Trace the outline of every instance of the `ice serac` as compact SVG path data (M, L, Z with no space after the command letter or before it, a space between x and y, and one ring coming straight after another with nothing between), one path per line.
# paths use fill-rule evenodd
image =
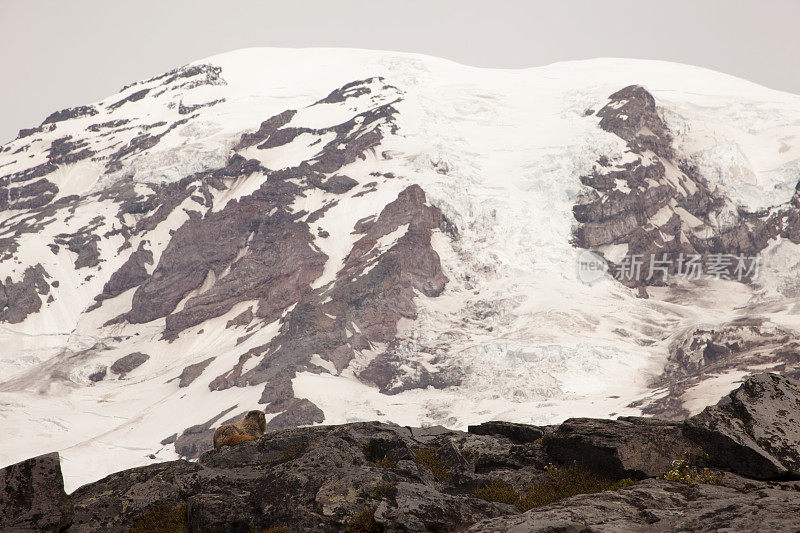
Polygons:
M477 429L523 440L566 418L655 415L680 420L729 392L737 382L764 369L791 375L798 359L800 243L800 125L800 99L720 74L682 65L632 60L597 60L516 71L478 70L431 57L370 51L248 49L212 57L133 84L100 101L56 112L0 148L0 425L5 435L0 464L60 449L68 491L120 468L185 457L195 459L210 446L215 427L252 409L264 409L270 429L371 420ZM644 273L618 283L611 275L586 285L576 271L576 256L584 249L596 250L614 269L636 254L763 255L760 272L689 280L653 280ZM675 430L634 425L616 422L638 436ZM25 430L31 420L43 427L33 445ZM618 460L635 471L635 454ZM402 498L423 497L411 488Z

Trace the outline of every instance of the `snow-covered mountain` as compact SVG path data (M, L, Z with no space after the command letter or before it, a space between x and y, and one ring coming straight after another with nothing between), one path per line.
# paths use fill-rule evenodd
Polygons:
M542 425L572 417L653 414L677 419L715 401L750 373L767 369L797 375L800 356L800 195L800 98L696 67L651 61L599 59L521 70L478 69L419 55L370 51L248 49L212 57L127 87L101 102L56 112L0 149L0 426L4 436L0 466L55 449L60 451L68 490L122 468L201 453L216 426L252 408L266 409L269 428L375 419L410 425L440 424L455 428L496 418ZM578 260L587 249L608 273L588 279ZM696 277L686 266L693 262L707 269ZM649 275L653 257L661 269Z

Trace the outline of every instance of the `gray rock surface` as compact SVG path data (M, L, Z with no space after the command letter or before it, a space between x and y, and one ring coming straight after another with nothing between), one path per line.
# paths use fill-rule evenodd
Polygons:
M626 417L616 420L610 420L579 418L569 419L559 426L557 430L544 437L544 446L548 453L562 463L580 462L597 473L616 479L629 477L637 479L662 475L672 467L673 461L689 456L697 456L702 452L697 445L683 435L681 424L637 417Z
M776 489L765 484L746 492L725 486L687 485L655 479L648 479L628 488L596 494L575 496L522 514L479 522L468 530L475 533L594 532L619 533L623 532L730 531L742 532L749 531L789 532L800 530L800 492Z
M286 403L284 411L273 418L267 423L267 431L275 431L288 428L322 423L325 419L323 411L312 402L305 398L301 399L293 398Z
M14 464L0 470L0 531L8 532L15 531L45 531L58 532L71 523L73 514L73 504L64 491L63 481L58 453L49 453Z
M179 377L179 388L187 387L199 377L210 363L215 359L212 357L199 362L189 365L183 369Z
M103 292L94 298L99 302L106 299L115 297L132 288L137 286L142 283L148 278L147 265L152 264L153 258L152 252L146 249L142 241L137 249L131 254L126 262L115 272L111 276L108 282L104 285Z
M533 442L543 437L545 433L545 429L523 424L500 421L490 421L477 425L472 425L468 427L468 432L477 435L500 435L508 438L516 442L524 443Z
M800 384L777 374L765 373L748 378L743 385L723 399L718 405L707 407L704 411L685 422L686 434L697 442L715 460L734 471L746 476L759 479L768 479L791 476L800 476Z
M134 352L117 360L111 365L110 370L112 373L117 374L123 377L128 373L134 370L150 359L149 355L138 352Z
M283 526L296 531L345 531L357 517L367 515L385 531L450 531L464 528L481 519L499 516L514 511L510 506L470 497L469 490L487 475L475 473L475 464L469 460L457 463L447 454L447 450L483 449L486 438L453 431L415 432L405 428L376 423L360 423L341 426L298 428L267 434L252 442L211 451L201 456L199 462L175 461L121 472L79 489L73 494L76 510L71 531L124 530L154 510L184 513L187 526L193 531L251 531ZM447 469L448 476L436 469L440 481L416 456L416 451L425 448Z
M707 447L709 458L685 434L712 444L719 441L714 432L740 426L722 424L701 434L691 432L710 417L699 415L684 424L630 416L616 420L571 419L559 426L538 427L495 421L473 426L468 433L440 427L412 428L373 422L285 429L270 432L252 441L203 453L196 462L179 460L119 472L80 488L68 498L63 492L56 454L45 456L2 470L13 500L0 509L4 526L35 523L33 529L72 532L158 530L164 518L187 531L244 531L281 530L318 532L341 531L605 532L662 531L799 531L800 481L751 479L763 476L764 465L780 464L787 471L796 464L796 435L800 390L795 382L767 373L748 379L726 404L706 410L725 422L734 414L743 417L752 442L736 441L728 448ZM694 472L681 483L663 479L673 460L689 457L718 462L727 454L735 458L730 472ZM235 412L232 408L178 436L166 437L187 455L197 455L211 443L212 425ZM273 407L281 406L281 413L305 413L312 407L275 389ZM612 482L624 476L640 479L634 484L620 489ZM762 447L761 456L750 451L755 443ZM553 465L565 475L554 478ZM743 468L743 461L752 461L752 469ZM750 478L734 473L748 470ZM764 463L767 452L774 461Z

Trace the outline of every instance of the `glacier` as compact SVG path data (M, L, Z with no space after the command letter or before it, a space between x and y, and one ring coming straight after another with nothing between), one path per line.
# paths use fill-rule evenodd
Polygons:
M242 300L224 314L184 330L173 340L162 339L165 318L138 324L108 322L131 308L134 288L103 302L97 310L88 310L111 276L127 259L119 229L136 223L134 214L118 217L118 203L102 194L129 179L139 191L180 182L183 177L224 166L243 133L257 131L262 121L289 108L298 110L285 127L325 129L349 119L357 111L393 104L397 133L384 136L379 149L342 168L361 187L387 174L372 193L330 206L330 194L319 191L296 198L290 208L311 213L326 207L312 245L328 257L313 289L332 283L358 238L351 229L414 183L459 231L457 240L436 231L431 241L449 281L441 295L416 294L417 318L401 320L395 345L411 381L422 371L456 371L462 378L459 386L414 388L387 395L357 377L383 347L374 345L341 371L324 359L292 379L295 397L308 399L323 411L326 424L378 419L404 425L443 425L454 428L493 419L548 425L575 416L603 417L642 414L642 402L666 394L651 384L666 364L668 346L680 335L700 325L721 324L755 312L792 332L800 329L796 286L790 290L785 268L798 269L797 245L777 238L766 251L763 276L752 286L725 280L707 282L676 297L671 287L653 287L648 300L608 276L590 287L577 275L573 209L584 189L578 177L590 173L603 155L624 162L628 152L624 140L598 127L598 118L586 112L602 108L611 94L634 83L645 87L655 98L679 148L710 183L739 207L758 212L790 201L800 176L800 98L706 69L664 62L612 58L568 62L521 70L480 69L421 55L365 50L260 48L241 50L199 60L190 66L211 65L219 70L214 83L181 86L107 110L109 106L144 89L159 90L159 81L141 82L95 104L109 117L87 116L59 122L53 136L85 138L100 156L136 139L132 128L109 137L85 133L101 118L145 125L164 137L156 145L126 158L117 171L104 172L99 162L86 160L60 165L52 177L61 198L76 196L88 199L74 209L49 212L39 231L18 238L13 257L0 260L0 280L21 281L28 265L41 264L58 286L52 289L53 300L18 323L0 323L0 424L5 436L0 465L58 449L68 491L120 469L179 457L166 438L207 421L230 406L257 407L263 385L210 390L208 380L231 369L247 351L277 337L281 319L258 328L242 342L243 330L226 326L255 302ZM243 153L273 172L315 160L320 140L310 134L270 149L247 148ZM152 275L173 233L203 207L187 197L150 233L130 238L131 250L146 241L154 257L147 273ZM76 254L65 247L53 254L49 246L63 233L92 225L98 215L105 219L95 230L101 263L89 272L75 269ZM0 175L10 175L46 161L45 140L11 140L0 154ZM735 387L746 373L734 370L687 392L686 403L696 410ZM131 350L150 354L152 360L123 378L92 381L89 376ZM258 190L265 178L256 171L213 193L213 212ZM377 77L372 92L336 103L313 105L328 93L351 82ZM184 367L215 356L201 378L182 389L174 383ZM8 236L27 211L10 208L0 211L0 239ZM197 107L195 120L173 127L169 125L178 107ZM176 310L217 282L208 277L205 284L184 298ZM385 250L405 234L407 226L390 235L378 248ZM46 378L54 371L66 375L60 382ZM16 183L6 185L11 200Z

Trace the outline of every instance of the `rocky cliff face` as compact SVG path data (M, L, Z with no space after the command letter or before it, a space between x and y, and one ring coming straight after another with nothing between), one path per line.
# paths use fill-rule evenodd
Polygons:
M798 243L796 223L800 214L796 193L785 203L752 213L736 205L723 189L711 185L693 165L690 155L675 149L674 136L666 124L653 96L642 86L629 86L611 95L607 104L596 113L600 127L625 141L628 150L619 161L601 155L591 174L580 178L589 191L572 210L579 224L574 233L575 244L596 252L607 260L609 270L619 282L637 288L639 296L648 297L647 286L674 286L674 280L696 280L711 277L751 284L758 276L762 253L776 238ZM648 404L643 410L645 414L678 418L689 414L680 400L687 390L713 375L747 369L758 362L791 371L797 358L795 332L778 326L756 312L712 328L698 327L673 340L664 372L653 383L654 387L667 389L669 393Z
M300 426L377 420L411 426L441 425L463 429L472 422L501 418L543 426L572 418L652 415L682 421L756 371L796 374L800 253L797 244L800 103L797 98L689 67L656 63L595 61L506 73L480 71L421 56L365 52L245 50L201 61L134 84L99 102L58 111L0 148L0 426L7 436L0 463L12 464L32 454L61 450L68 490L97 479L116 469L203 455L216 427L254 408L266 411L270 432ZM584 248L597 252L611 273L588 285L576 272L576 257ZM718 265L716 276L677 275L692 263L742 256L747 261ZM635 258L650 256L667 264L652 277L646 264L632 271ZM655 429L628 421L643 440ZM42 429L32 446L27 429L32 421ZM663 425L659 438L670 439L680 430ZM763 255L760 272L751 257ZM624 267L631 275L613 278Z
M643 86L629 86L611 95L607 104L597 112L600 127L625 141L628 149L622 161L602 156L592 173L580 179L591 191L586 200L574 207L575 218L581 223L575 233L575 240L580 246L598 251L615 249L616 255L610 265L619 280L632 286L664 285L670 276L683 275L691 277L704 271L718 277L748 282L757 272L752 260L777 236L796 241L797 231L794 225L798 216L796 200L754 214L738 208L723 190L713 187L692 165L690 157L673 148L673 135L661 117L654 98Z
M119 472L64 496L56 455L39 457L0 471L3 486L0 525L4 528L26 527L54 531L150 531L168 527L176 531L246 531L272 528L277 531L615 531L626 530L689 531L748 530L766 526L771 531L792 531L800 527L796 510L800 500L796 421L800 414L800 385L775 374L762 374L749 379L725 401L681 423L631 417L616 420L572 419L559 426L538 427L502 422L484 423L461 433L440 427L411 428L372 422L282 430L250 442L205 453L197 462L176 461Z

